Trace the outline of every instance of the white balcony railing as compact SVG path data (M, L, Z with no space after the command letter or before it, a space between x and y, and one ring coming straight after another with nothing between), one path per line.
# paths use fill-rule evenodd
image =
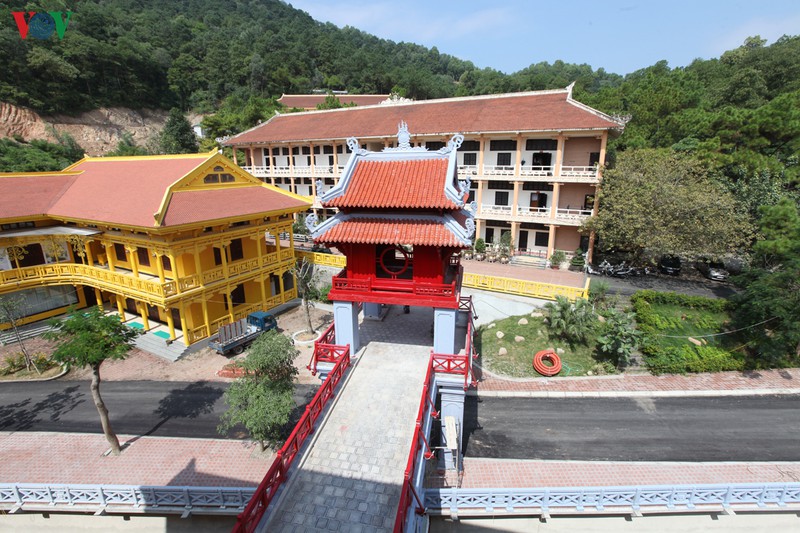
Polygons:
M483 174L489 176L514 176L515 167L513 165L509 166L488 165L484 165Z
M477 176L479 173L479 167L476 165L459 165L458 168L458 172L460 176Z
M531 207L519 206L517 212L519 218L529 220L535 219L536 220L546 219L550 217L551 208L547 207Z
M480 214L485 216L486 215L500 216L501 217L507 218L511 217L512 213L512 206L503 205L481 204Z
M592 215L592 210L576 209L562 208L558 208L556 212L556 218L561 221L576 223L582 223L584 220Z
M589 178L597 176L597 166L561 166L561 176L568 177L585 177Z
M554 168L553 166L525 166L520 169L520 175L523 176L544 177L553 176Z

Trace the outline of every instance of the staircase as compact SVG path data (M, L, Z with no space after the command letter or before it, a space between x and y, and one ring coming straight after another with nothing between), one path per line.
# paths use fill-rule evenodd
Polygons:
M137 337L134 342L135 346L142 350L163 358L171 362L175 362L187 352L187 348L181 340L174 341L168 345L165 339L152 334L146 333Z
M511 259L511 264L539 268L543 269L547 267L547 261L544 257L540 257L525 255L514 255Z
M18 330L23 341L30 338L37 337L51 329L45 320L28 325L19 327ZM12 329L7 329L0 332L0 345L9 345L17 342L17 337Z

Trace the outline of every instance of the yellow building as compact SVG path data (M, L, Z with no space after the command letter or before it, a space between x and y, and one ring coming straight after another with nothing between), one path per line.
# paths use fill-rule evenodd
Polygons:
M278 233L291 233L293 214L308 209L308 200L258 180L215 151L207 154L131 157L85 158L60 172L0 174L0 295L15 294L24 296L26 323L63 313L69 306L81 307L101 302L115 306L120 314L138 315L131 325L147 330L161 322L162 336L169 341L179 340L187 346L216 332L220 326L259 310L267 310L297 297L291 270L294 259L293 245L281 247Z

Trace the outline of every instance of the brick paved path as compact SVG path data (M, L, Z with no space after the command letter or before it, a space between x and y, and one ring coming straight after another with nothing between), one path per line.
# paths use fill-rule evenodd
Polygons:
M313 446L303 459L297 472L291 476L285 493L277 503L263 530L268 531L318 531L325 530L355 533L362 531L392 531L422 389L431 350L430 325L432 321L432 311L415 308L407 316L398 308L393 308L382 323L363 321L361 333L363 343L368 343L358 356L358 362L327 419L317 433Z
M537 461L465 458L461 488L517 488L595 486L701 484L780 482L800 482L800 462L717 463L661 462ZM457 476L442 477L434 475L427 478L428 487L458 487Z
M0 482L177 486L209 486L256 487L273 461L272 453L261 453L257 444L230 440L119 436L121 444L130 443L120 456L104 455L110 448L103 434L77 434L38 432L16 432L12 433L0 433L0 454L4 459L0 464Z
M478 394L505 396L546 396L550 397L606 395L613 396L641 393L645 395L738 394L771 393L800 393L800 369L791 369L739 372L727 372L687 375L664 375L660 376L628 374L611 376L515 379L501 378L484 371L478 387Z

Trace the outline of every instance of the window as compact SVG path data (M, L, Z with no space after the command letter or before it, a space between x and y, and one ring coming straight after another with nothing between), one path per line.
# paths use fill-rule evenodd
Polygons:
M589 166L594 166L594 165L599 163L600 159L600 153L598 152L593 152L589 154Z
M143 266L150 266L150 257L149 250L145 248L137 248L137 253L138 263Z
M536 232L535 237L535 246L540 247L548 247L549 241L549 233L545 232Z
M480 142L473 140L465 140L462 144L459 150L463 152L476 152L480 151Z
M114 243L114 249L116 258L118 261L127 262L127 257L125 248L123 244L119 243Z
M523 185L523 191L552 191L553 189L552 184L541 182L524 182Z
M216 247L213 247L214 262L216 266L218 266L222 264L222 257L220 249Z
M494 239L494 230L493 228L489 228L487 227L485 231L485 242L488 243L492 243Z
M432 151L438 150L445 147L445 143L440 141L429 141L425 143L425 147L429 150Z
M31 228L35 226L34 222L29 221L27 222L22 222L6 224L1 225L2 230L7 230L25 228Z
M230 225L231 228L238 227L246 226L250 225L250 221L248 220L244 220L246 221L240 221L232 223Z
M302 149L302 155L310 155L311 151L310 152L310 147L306 146L303 146Z
M208 184L211 183L219 183L220 179L219 175L217 174L209 174L204 177L204 183Z
M515 140L491 140L490 143L490 151L513 151L517 148Z
M487 188L490 190L513 190L513 183L506 181L489 181L487 184Z
M507 206L509 201L509 193L506 191L497 191L495 194L495 205Z
M526 142L526 150L531 151L557 151L557 140L549 139L528 139Z
M327 145L322 147L323 151L323 154L333 154L333 146L329 145Z
M283 147L282 149L281 147L281 154L284 156L288 156L289 154L289 150L287 147Z
M472 190L472 188L469 192L469 196L467 202L470 203L474 201L475 201L475 190Z
M505 152L503 153L498 153L497 156L497 166L511 166L511 153Z
M473 166L477 165L477 154L473 153L465 153L463 156L463 164L466 165Z
M163 255L162 257L161 255L162 266L164 270L168 271L172 271L172 267L170 259L167 255Z
M229 248L230 254L230 258L231 262L240 260L244 258L242 239L235 239L230 242Z
M240 283L231 293L231 300L234 307L245 303L245 292L244 285Z
M224 173L220 175L220 181L223 183L235 182L235 178L233 175L226 173Z

